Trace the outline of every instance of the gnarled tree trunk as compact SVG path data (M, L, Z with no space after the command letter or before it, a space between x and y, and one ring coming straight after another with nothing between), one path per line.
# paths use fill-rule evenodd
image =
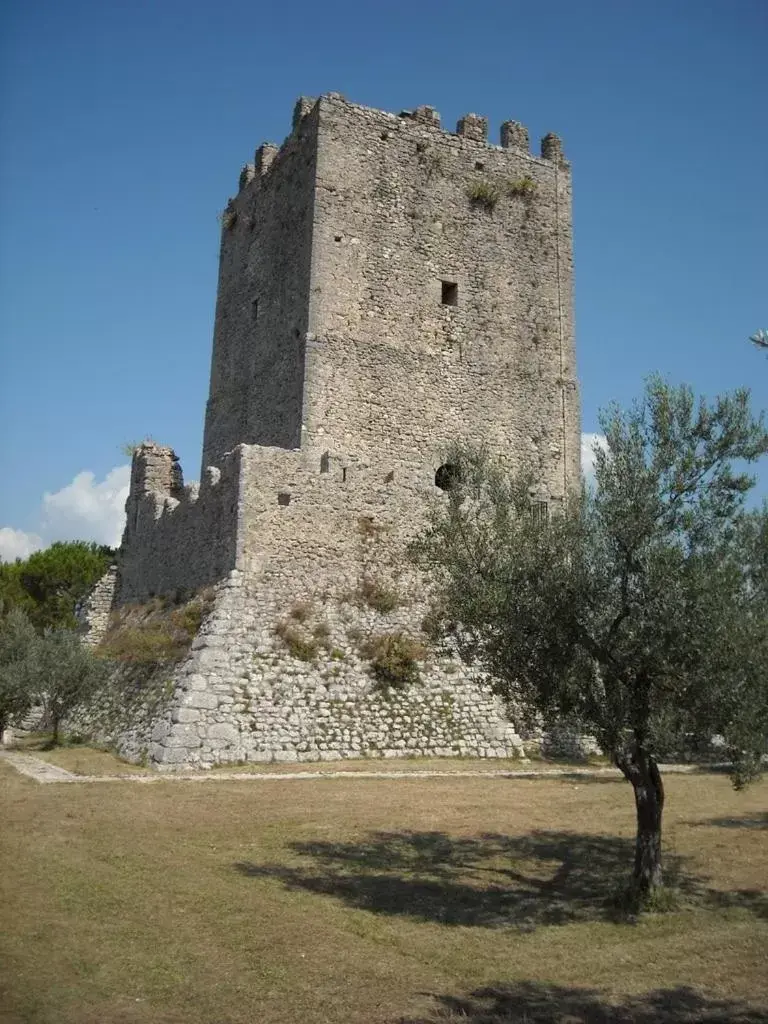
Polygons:
M635 743L630 750L617 755L615 759L617 765L633 787L636 807L637 827L633 876L633 889L643 897L662 885L661 826L664 800L664 788L655 758L641 743Z

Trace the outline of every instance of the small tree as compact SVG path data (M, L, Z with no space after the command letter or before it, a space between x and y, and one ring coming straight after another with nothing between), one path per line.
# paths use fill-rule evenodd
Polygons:
M595 485L547 520L535 512L530 477L511 478L485 452L459 447L450 458L456 469L454 486L413 548L416 558L433 576L437 597L431 618L437 635L487 670L497 690L530 718L550 723L573 716L589 730L633 786L638 819L633 883L642 897L662 883L661 830L664 790L656 759L668 738L722 733L737 749L737 782L742 783L759 766L768 730L768 510L745 512L744 499L754 480L733 468L733 460L753 461L768 451L768 432L750 413L747 393L742 390L708 404L685 387L674 388L653 377L643 400L626 413L612 407L601 419L608 447L596 451Z
M60 726L65 717L92 698L106 680L109 669L109 663L96 657L90 649L82 643L76 633L66 630L55 630L36 637L29 656L29 671L35 675L45 713L45 718L52 731L52 746L59 742Z
M12 720L23 716L29 710L35 699L33 677L30 671L29 655L36 639L36 633L26 614L20 608L11 608L7 615L0 615L0 736L4 732Z

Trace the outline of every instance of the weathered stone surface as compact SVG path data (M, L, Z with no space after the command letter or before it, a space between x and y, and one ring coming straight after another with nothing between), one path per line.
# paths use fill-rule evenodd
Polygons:
M262 146L223 217L220 279L200 486L186 488L174 450L150 442L135 451L115 599L118 604L212 587L212 609L174 679L180 684L154 724L114 726L113 735L126 754L164 766L234 760L332 760L347 756L398 757L419 754L498 756L520 753L524 746L505 708L467 666L427 651L419 664L421 683L401 690L378 687L365 654L364 639L399 632L417 640L430 595L403 553L432 503L445 501L446 455L456 437L483 441L513 468L530 464L540 480L540 501L559 503L579 481L579 415L572 314L571 185L559 138L548 136L541 159L527 152L527 130L516 122L504 122L501 147L487 145L487 119L466 114L455 134L441 130L438 112L424 105L398 117L329 95L297 104L292 131L281 147ZM477 202L480 193L495 195L494 203Z

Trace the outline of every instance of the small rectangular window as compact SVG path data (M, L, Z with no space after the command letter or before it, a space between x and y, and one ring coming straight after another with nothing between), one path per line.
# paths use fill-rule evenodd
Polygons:
M258 317L258 299L251 299L251 318L253 322L256 322Z
M531 515L534 521L541 524L548 522L549 516L549 509L548 502L544 501L531 501Z
M458 306L458 283L443 280L441 283L441 300L442 304L452 306Z

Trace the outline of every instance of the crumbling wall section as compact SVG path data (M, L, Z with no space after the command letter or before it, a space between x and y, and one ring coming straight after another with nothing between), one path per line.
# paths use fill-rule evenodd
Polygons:
M239 447L221 458L219 466L207 468L199 484L184 486L181 468L172 449L152 443L146 443L137 447L133 455L130 491L126 506L126 524L120 552L117 603L139 602L158 594L167 594L176 591L191 592L223 578L236 566L238 522L241 480Z
M118 565L111 565L103 576L97 582L87 597L76 609L75 614L82 642L89 646L96 646L101 640L105 634L109 623L110 614L114 605L118 583Z

